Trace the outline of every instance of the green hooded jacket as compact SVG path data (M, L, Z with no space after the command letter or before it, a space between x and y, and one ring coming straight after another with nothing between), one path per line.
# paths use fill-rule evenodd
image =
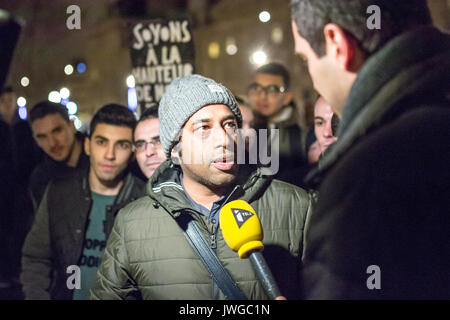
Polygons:
M228 247L222 235L220 228L216 228L205 216L194 210L191 203L186 196L180 180L179 167L168 160L156 170L147 186L148 195L131 203L119 212L106 247L95 285L91 290L91 299L226 299L214 283L211 276L188 242L182 230L174 219L188 215L194 219L205 238L209 242L224 266L244 293L248 299L268 299L254 272L249 259L240 259L237 254ZM284 296L293 299L300 298L299 272L303 247L303 233L306 217L310 215L311 205L308 193L302 189L283 182L263 177L258 169L252 172L241 165L235 187L228 201L239 199L245 200L256 210L263 227L265 248L263 254Z

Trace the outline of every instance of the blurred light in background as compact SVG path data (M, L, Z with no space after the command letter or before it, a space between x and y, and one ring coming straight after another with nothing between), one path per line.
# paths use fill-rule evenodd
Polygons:
M219 43L215 42L211 42L208 47L208 53L209 57L213 59L217 59L219 57L220 53L220 47Z
M133 75L129 75L126 79L126 83L129 89L130 88L134 88L135 86L135 79Z
M68 99L70 95L70 91L69 89L64 87L65 88L61 88L59 92L61 99Z
M68 102L69 102L71 101L67 98L65 99L61 99L60 104L64 106L66 106Z
M27 110L26 106L20 106L19 105L18 112L20 119L25 120L27 119Z
M267 60L267 56L265 52L261 50L257 50L259 51L256 51L251 55L250 60L251 63L256 65L260 65L264 64Z
M72 74L74 70L73 66L69 64L70 65L66 65L64 69L64 71L66 75L70 75Z
M21 96L21 98L20 96L17 100L17 105L20 107L24 107L26 104L26 100L25 98Z
M135 111L137 108L138 103L137 98L137 93L135 88L134 87L130 87L128 90L128 108L133 111Z
M29 78L25 76L21 78L20 82L23 87L27 87L29 84Z
M84 73L86 71L86 67L87 68L85 63L81 62L77 64L77 68L76 66L78 72L80 73Z
M267 11L261 11L259 14L259 20L264 23L268 22L269 20L270 22L271 17L270 13Z
M236 45L235 40L233 37L228 37L226 41L226 51L228 55L235 55L237 53L238 49Z
M75 128L78 130L82 127L83 123L82 122L77 116L73 115L72 114L69 118L74 121Z
M57 91L51 91L48 96L48 100L55 103L60 103L61 101L61 97L59 92Z
M271 35L271 40L276 44L280 44L283 40L283 32L282 28L278 27L276 27L272 30Z
M235 55L236 54L238 50L236 45L234 44L228 44L226 48L227 54L231 55Z
M77 108L77 104L75 102L71 101L69 101L66 105L66 107L68 111L69 115L74 115L76 114L78 110Z

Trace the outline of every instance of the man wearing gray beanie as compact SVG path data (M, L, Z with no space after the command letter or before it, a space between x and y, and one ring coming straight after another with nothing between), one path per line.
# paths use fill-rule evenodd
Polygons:
M299 275L303 245L303 232L305 223L311 212L311 203L307 192L295 186L262 175L260 168L236 162L236 150L242 118L235 99L227 88L211 79L198 75L192 75L175 79L168 87L159 104L160 138L164 151L168 158L153 174L147 185L147 196L133 202L118 214L112 234L109 239L95 285L91 291L92 299L124 299L132 297L146 299L222 299L233 298L223 293L185 236L186 222L193 221L240 291L248 299L268 299L268 294L264 290L249 260L241 258L226 245L219 223L219 211L227 203L234 200L244 200L252 206L260 218L264 234L265 257L283 296L289 299L297 299L301 296Z

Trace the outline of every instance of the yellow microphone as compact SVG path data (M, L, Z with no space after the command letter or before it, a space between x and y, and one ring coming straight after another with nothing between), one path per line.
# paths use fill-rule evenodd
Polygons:
M261 253L264 247L262 242L263 238L263 231L261 223L255 211L250 204L242 200L236 200L228 203L221 208L219 215L219 222L223 236L227 244L232 250L238 252L239 258L249 258L256 273L265 291L272 300L281 296L280 291L264 258Z

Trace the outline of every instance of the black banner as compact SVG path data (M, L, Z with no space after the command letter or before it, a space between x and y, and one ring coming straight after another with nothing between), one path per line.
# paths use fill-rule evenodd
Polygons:
M156 106L166 89L173 79L194 73L194 67L195 57L192 31L188 19L179 19L165 20L159 19L134 22L129 26L130 30L130 49L132 65L132 73L135 79L135 84L139 109L141 113L147 108Z

